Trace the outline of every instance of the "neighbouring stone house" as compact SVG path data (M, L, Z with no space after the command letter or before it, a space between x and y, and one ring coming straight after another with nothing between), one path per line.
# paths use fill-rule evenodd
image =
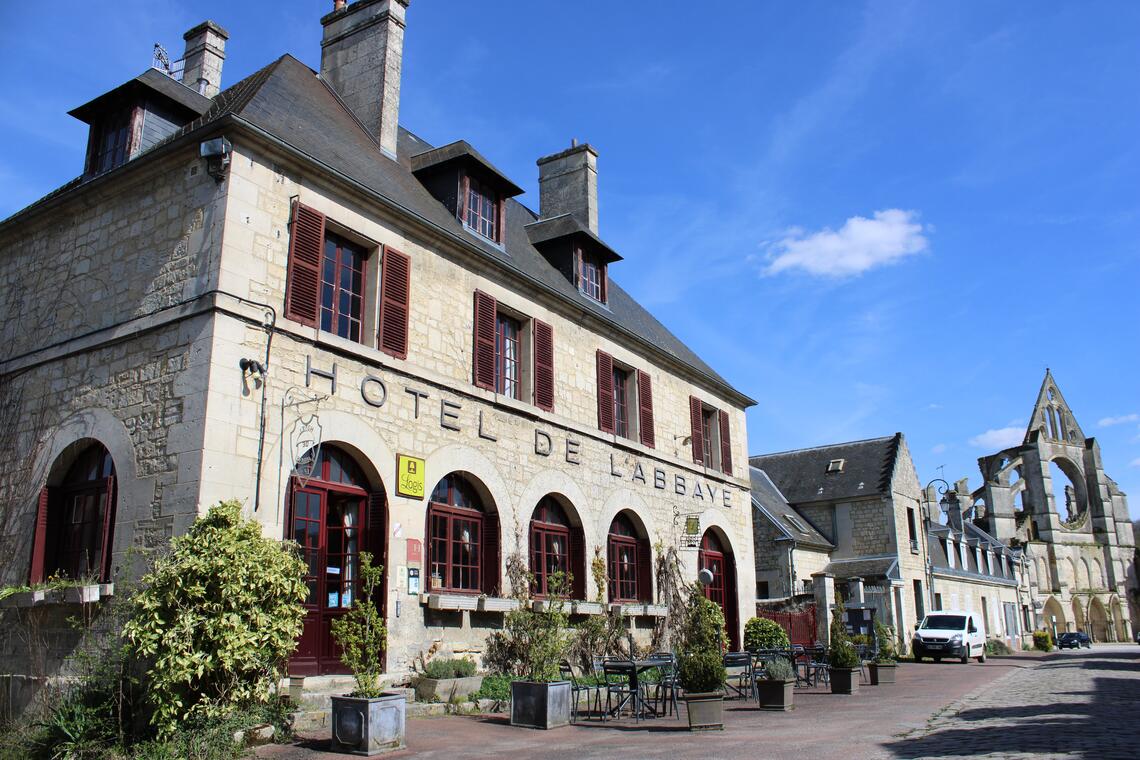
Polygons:
M52 574L110 582L131 575L132 548L158 548L217 500L237 497L268 534L300 542L310 567L306 625L290 671L300 674L342 673L328 624L352 602L360 551L372 551L387 568L382 607L390 632L386 669L397 676L428 651L477 655L510 606L506 561L515 552L526 559L540 596L554 570L572 572L576 615L600 612L590 560L600 556L608 571L602 602L624 605L636 636L645 640L661 612L652 564L665 547L678 546L687 577L714 570L707 592L725 608L734 641L755 599L752 522L744 409L753 404L620 288L621 256L599 237L596 149L578 144L539 159L538 211L516 200L521 190L462 137L444 146L429 145L398 124L406 0L358 0L323 17L322 64L318 74L287 54L225 90L219 86L228 35L212 21L190 30L181 80L152 69L71 112L92 126L83 174L0 224L1 386L8 466L0 475L5 534L3 584L39 583ZM60 672L73 641L59 604L5 608L0 673L9 674L8 695ZM22 627L34 614L50 645L33 658Z

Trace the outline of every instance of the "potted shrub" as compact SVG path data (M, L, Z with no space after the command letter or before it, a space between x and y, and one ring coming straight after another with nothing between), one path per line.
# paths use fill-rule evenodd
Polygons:
M844 611L842 600L838 598L830 629L830 643L828 649L829 681L832 694L855 694L858 689L858 678L853 674L859 669L860 659L848 635L843 621Z
M790 647L790 641L788 635L780 625L770 619L759 617L752 617L747 621L744 631L744 647L746 651L753 652L774 649L784 649Z
M790 711L793 707L793 700L795 680L795 673L791 664L785 657L778 657L763 667L763 672L756 682L758 701L760 709L778 711Z
M680 631L680 649L678 659L678 678L686 704L690 730L723 730L723 687L726 673L723 663L723 652L725 640L724 617L719 606L704 596L698 585L691 588Z
M475 675L476 665L472 660L457 658L440 658L428 662L421 677L416 682L415 691L418 700L427 701L452 702L466 697L480 689L483 677Z
M359 572L360 582L359 595L346 613L331 623L332 636L341 649L341 661L353 672L356 688L349 696L331 696L332 750L364 755L370 755L405 747L405 727L406 699L402 693L385 692L378 682L383 671L382 654L386 644L387 630L372 597L382 583L382 566L372 566L370 553L361 552Z
M878 647L874 659L869 665L869 676L871 685L887 684L896 682L895 673L897 666L897 652L892 631L877 619L874 624Z

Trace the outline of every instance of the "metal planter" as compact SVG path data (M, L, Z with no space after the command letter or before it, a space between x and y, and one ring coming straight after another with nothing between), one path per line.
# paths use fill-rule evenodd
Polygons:
M361 698L342 696L331 696L331 727L332 739L331 746L334 751L365 756L375 755L405 747L406 697L399 693L386 693L376 698Z
M836 694L853 694L857 693L859 684L858 668L841 668L831 667L829 670L829 677L831 693Z
M780 680L758 679L756 683L759 707L764 710L779 711L789 711L793 709L794 690L795 680Z
M714 692L710 693L688 693L684 696L690 731L723 730L723 704L724 696L722 692Z
M869 672L870 685L891 684L896 683L896 674L897 664L889 664L872 663L868 664Z
M511 685L511 725L531 728L548 729L569 725L571 712L571 683L567 681L545 683L522 681L513 681Z

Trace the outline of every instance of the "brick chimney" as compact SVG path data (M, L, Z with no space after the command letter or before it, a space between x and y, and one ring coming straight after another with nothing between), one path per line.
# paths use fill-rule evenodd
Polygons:
M205 21L186 32L184 36L185 42L183 84L209 98L213 98L220 90L222 69L225 56L225 43L228 38L228 33L214 21Z
M410 0L359 0L347 5L341 0L335 0L333 11L321 19L323 29L321 75L378 140L383 150L394 157L396 153L405 15Z
M589 143L579 145L575 139L569 149L538 159L540 195L540 216L546 219L569 213L589 228L593 234L598 235L597 152Z

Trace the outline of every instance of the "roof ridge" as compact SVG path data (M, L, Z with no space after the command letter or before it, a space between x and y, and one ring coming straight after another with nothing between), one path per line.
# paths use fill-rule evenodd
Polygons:
M760 459L768 457L799 453L859 444L883 441L888 440L900 434L897 433L892 435L870 438L838 443L822 445L762 454L749 455L749 459L750 465L753 459Z

